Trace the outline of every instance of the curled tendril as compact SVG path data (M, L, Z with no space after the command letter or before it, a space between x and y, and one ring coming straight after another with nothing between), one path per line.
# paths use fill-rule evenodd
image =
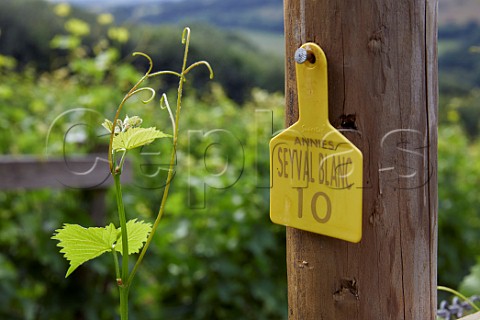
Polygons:
M149 98L146 100L142 100L143 103L146 104L150 102L155 98L156 94L155 90L153 88L149 87L143 87L138 89L137 89L130 94L129 97L130 97L140 92L145 91L149 91L151 94L150 98Z
M214 75L213 70L209 63L206 61L199 61L197 62L196 62L191 65L185 70L183 74L185 75L189 72L196 67L200 66L201 65L205 65L208 69L210 73L210 79L213 79Z
M135 52L131 55L135 56L140 55L138 56L142 56L148 60L149 64L149 68L146 73L145 76L148 76L152 70L153 68L153 61L150 56L142 52Z
M190 39L191 33L190 28L186 27L187 28L184 28L182 35L182 44L184 44L185 45L183 62L182 65L181 79L185 82L184 72L186 68L187 63L188 51L189 51Z
M114 118L113 123L116 123L119 118L122 109L127 100L137 93L142 91L149 90L153 95L148 99L142 102L147 103L153 100L155 96L155 91L151 88L145 87L147 88L138 88L149 76L153 68L153 61L150 56L144 53L140 52L135 52L131 55L136 56L141 56L147 59L149 63L149 67L144 75L130 90L125 96L118 107ZM114 170L114 161L112 151L113 139L115 134L114 130L115 126L113 126L112 133L111 131L109 144L108 159L110 170L113 174Z
M168 101L167 96L164 92L160 100L160 105L161 109L165 109L165 107L168 111L172 126L173 130L174 133L176 128L175 124L175 120Z
M162 74L170 74L180 77L177 92L177 96L175 118L173 115L166 96L164 93L160 100L160 104L161 108L167 108L173 127L173 145L165 188L158 213L149 235L131 272L125 285L128 286L132 281L139 267L156 231L164 212L166 200L168 196L170 186L170 182L173 177L175 171L174 168L176 157L176 150L178 138L178 131L182 97L183 91L183 85L186 80L185 75L196 66L204 65L210 70L210 78L213 78L213 70L207 61L201 61L194 63L187 68L187 61L190 39L190 30L187 26L183 31L182 36L182 44L185 45L182 67L180 72L164 71L150 74L151 68L142 79L143 80L150 77ZM132 89L131 92L137 90L138 86ZM151 61L148 56L144 55L145 56Z
M187 47L190 40L190 37L191 31L189 27L185 27L187 28L184 28L182 35L182 44L187 44Z
M190 28L186 27L183 31L182 36L182 44L185 45L183 61L181 72L169 71L162 71L151 73L153 69L153 61L150 56L142 52L134 52L132 56L141 56L148 60L149 64L149 68L139 81L135 84L125 96L121 102L116 112L113 122L114 124L118 120L122 109L127 100L137 93L144 91L149 91L151 95L148 99L141 101L146 104L152 101L155 97L156 93L154 89L149 87L144 87L140 88L140 86L146 79L162 75L173 75L180 78L180 84L186 81L186 75L193 69L198 66L202 65L206 66L210 73L210 79L213 79L214 74L210 64L206 61L199 61L194 63L187 67L186 68L191 32ZM176 123L178 114L174 117L166 96L164 93L160 100L160 105L162 109L168 109L170 119L172 123L174 134L176 131ZM114 128L110 134L109 153L108 158L111 172L114 173L114 161L112 151L112 146L114 134ZM183 85L180 85L178 92L178 99L177 104L180 102ZM177 106L177 113L180 108L179 104Z

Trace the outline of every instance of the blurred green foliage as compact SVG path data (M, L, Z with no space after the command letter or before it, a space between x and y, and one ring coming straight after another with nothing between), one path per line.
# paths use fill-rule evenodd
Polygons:
M102 44L101 40L109 39L111 44L118 52L119 58L126 62L132 61L131 53L135 51L148 52L155 60L156 64L167 70L178 70L181 65L182 53L181 44L178 40L178 33L183 27L174 26L126 25L122 27L109 22L107 16L88 13L72 8L68 13L64 7L57 7L39 0L0 0L0 54L16 58L18 69L31 65L42 71L52 71L69 63L71 57L65 57L70 49L77 48L75 55L90 58L98 56L98 46ZM248 41L240 32L219 30L209 26L198 24L190 25L195 33L191 43L190 56L192 61L208 58L211 64L217 66L216 81L221 83L229 97L240 103L246 102L252 89L258 87L264 88L270 92L282 91L284 86L284 68L282 54L277 52L259 51L257 46ZM195 86L202 91L201 84L205 84L208 76L199 71L192 73ZM148 62L137 59L134 63L138 70L143 70L148 67ZM165 79L164 85L176 88L176 78ZM64 49L52 54L51 45L58 49ZM84 68L95 68L91 63Z
M109 273L108 259L90 264L89 269L80 270L79 274L70 280L64 280L66 263L58 259L58 249L49 237L61 221L74 221L87 225L91 225L87 204L81 191L68 191L39 190L34 192L20 191L0 193L0 264L0 318L8 319L113 319L113 312L103 306L116 304L116 286L107 277Z
M155 239L155 246L143 265L131 298L132 319L286 319L285 233L283 228L270 224L268 217L268 139L283 126L283 96L272 92L283 89L283 72L281 58L264 54L235 32L221 32L206 26L193 27L191 60L209 59L215 71L216 81L206 86L203 72L191 72L196 77L187 86L177 159L178 167L165 218ZM108 15L96 16L64 7L55 7L38 1L8 0L0 2L0 150L3 155L33 154L39 157L62 155L64 149L70 155L102 151L106 153L106 138L100 125L105 117L110 118L124 94L139 77L145 62L127 55L136 50L148 52L162 69L178 69L181 57L180 27L116 26ZM36 190L0 192L0 319L112 319L116 313L112 307L117 305L116 284L111 275L112 263L107 257L88 263L67 279L63 279L67 267L50 236L64 221L93 226L87 192L83 190ZM472 49L480 43L478 25L452 29L440 46L441 89L438 178L439 182L439 251L438 262L439 284L456 288L465 276L461 289L468 294L478 294L480 290L480 227L478 187L480 178L479 151L479 55ZM136 153L134 158L135 182L125 187L127 216L152 220L158 208L153 206L161 196L169 145L156 142ZM166 114L156 103L142 104L139 97L126 105L129 115L139 114L150 125L155 125L168 133L170 123ZM154 87L170 91L175 79L166 77L154 83ZM108 196L107 220L115 220L113 198L113 193ZM78 122L84 125L70 130Z
M283 96L258 89L250 90L242 106L229 98L222 85L215 83L200 89L187 82L173 191L167 203L166 215L159 229L152 252L145 260L131 296L131 318L139 319L286 319L285 229L271 224L268 217L268 142L274 130L279 130L282 122ZM29 154L45 157L80 154L100 151L106 153L107 138L101 125L105 117L111 118L123 95L141 75L130 62L122 60L117 38L107 33L90 44L86 30L96 27L57 8L67 25L49 43L52 51L60 49L64 62L50 72L26 64L18 70L19 61L7 55L0 56L0 95L1 125L0 146L2 154L18 155ZM105 257L87 263L65 280L66 263L58 252L55 241L50 240L54 230L65 222L93 226L93 221L88 199L89 195L85 190L4 191L0 196L0 319L113 319L116 313L117 293L111 258ZM161 196L167 161L164 156L169 154L170 143L160 142L150 145L135 153L132 162L135 173L135 181L126 186L124 199L128 218L138 217L150 221L156 216L156 205ZM158 100L143 106L140 95L126 105L127 114L139 114L147 125L155 125L168 133L172 128L165 109L161 111ZM170 28L171 35L160 43L164 51L172 50L170 63L179 62L168 41L179 43L181 31ZM115 221L113 192L109 192L107 220ZM231 66L221 65L215 69L221 80L222 67L238 73L243 67L240 62ZM168 89L169 78L156 82L152 86ZM209 44L202 50L192 49L192 55L199 55ZM174 100L175 92L170 92L169 98ZM238 78L246 82L247 75Z
M480 145L476 143L471 143L459 123L451 123L440 126L438 152L439 152L438 171L439 213L439 251L438 262L439 284L445 285L456 288L471 265L475 263L476 257L480 255L480 244L479 240L480 218L478 211L480 207L480 198L476 192L480 183L480 164L477 160L480 155Z
M286 299L285 240L284 229L270 223L268 215L268 155L256 155L256 149L266 146L272 131L272 110L277 127L281 121L281 107L284 99L279 95L271 95L259 90L254 92L250 102L240 111L237 106L225 97L220 87L214 86L204 99L186 98L184 105L185 113L181 126L185 132L179 141L178 164L173 190L168 202L167 218L161 225L152 253L146 261L148 268L140 277L145 284L138 292L137 303L149 312L145 318L159 318L156 314L168 319L281 319L286 317ZM147 193L142 193L145 197L132 201L132 205L143 208L146 215L150 217L155 209L148 208L159 196L155 191L149 198ZM267 117L259 116L255 122L255 112L260 109L267 110L269 126L256 126L260 122L265 123ZM155 297L163 297L163 303L159 304Z
M254 157L258 144L266 145L272 129L259 133L252 118L257 107L273 111L277 125L281 120L282 97L255 90L250 102L241 109L225 97L219 87L214 87L202 101L194 97L187 98L184 104L185 116L182 122L183 133L178 152L178 167L165 218L160 227L152 252L146 260L132 293L132 318L137 319L230 319L280 319L286 316L286 298L285 241L283 228L270 224L268 213L268 156ZM109 258L88 263L67 279L63 279L67 267L50 236L64 222L73 222L88 226L92 224L82 191L45 191L2 193L0 236L1 285L0 314L9 319L72 319L81 315L91 319L111 319L116 311L104 306L115 305L116 289ZM162 178L149 176L156 159L138 153L134 165L137 172L135 183L125 188L127 212L130 218L139 215L143 219L153 219L161 190ZM213 136L218 146L204 163L205 149L210 143L202 133L199 144L189 145L188 130L199 130L206 134L211 130L228 128L228 134ZM31 130L17 133L9 142L12 147L26 139L25 151L41 154L45 136L36 132L36 141L31 141ZM189 208L189 196L192 192L199 201L200 209ZM27 116L34 123L48 124L42 117ZM228 172L217 179L213 174L228 165ZM152 145L142 152L147 153L162 149L162 145ZM189 179L195 179L196 185L189 185ZM115 211L113 202L109 207L109 212ZM156 119L149 117L148 122L156 123ZM29 104L27 96L20 99ZM50 83L52 88L57 88L57 83ZM2 111L7 107L1 101ZM216 190L208 185L217 185Z
M438 174L439 208L438 283L454 288L458 288L467 295L480 294L480 289L480 268L480 198L477 191L480 183L480 165L478 161L480 154L480 77L480 55L477 49L480 44L480 26L474 22L464 25L451 25L442 27L439 31L439 79L440 93L439 116Z

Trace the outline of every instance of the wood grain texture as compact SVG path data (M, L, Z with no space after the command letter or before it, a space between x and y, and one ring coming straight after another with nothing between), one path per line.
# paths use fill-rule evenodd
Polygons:
M345 132L346 136L362 150L364 157L363 239L358 245L287 227L287 257L289 300L289 319L314 320L340 320L435 319L436 303L437 193L437 54L436 50L437 28L437 0L408 1L386 0L285 0L286 70L286 124L290 125L298 120L294 52L303 43L311 41L320 45L325 52L329 66L329 120L335 127L339 127L341 115L356 114L357 132Z

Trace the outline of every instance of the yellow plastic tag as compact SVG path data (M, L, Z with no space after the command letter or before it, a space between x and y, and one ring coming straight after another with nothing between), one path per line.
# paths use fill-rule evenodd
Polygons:
M328 115L327 61L323 50L315 43L307 43L302 46L306 61L302 64L296 63L296 73L299 109L299 120L290 127L270 141L270 172L271 180L270 203L270 218L275 223L280 224L352 242L360 242L362 234L362 211L363 159L361 151L329 123Z

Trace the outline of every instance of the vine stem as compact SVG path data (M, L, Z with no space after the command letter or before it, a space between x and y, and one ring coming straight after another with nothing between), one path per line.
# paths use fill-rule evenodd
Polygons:
M120 172L115 172L113 176L115 185L117 202L118 211L121 230L122 242L122 258L121 279L117 281L119 285L120 301L120 312L122 320L128 320L128 291L129 287L127 281L129 274L128 235L126 224L126 218L123 200L122 196L122 192L120 178Z
M144 57L148 60L150 65L148 70L145 74L131 89L125 96L121 102L115 115L110 136L109 151L109 159L110 170L113 176L115 184L119 217L121 229L122 243L122 267L120 272L116 252L113 252L116 263L116 273L120 296L120 310L121 320L128 320L128 299L129 289L138 269L142 262L165 211L165 207L170 188L170 184L173 179L175 172L175 164L179 129L179 122L184 84L186 80L186 75L194 68L200 65L204 65L210 70L210 79L213 79L213 71L208 62L204 61L195 62L187 68L187 61L190 39L190 30L188 27L184 29L182 36L182 42L185 46L182 68L180 73L169 71L163 71L151 73L153 66L152 60L148 55L138 52L133 55L140 55ZM128 253L128 237L125 212L122 195L120 180L121 171L123 166L126 152L122 155L118 166L115 157L115 152L112 152L113 139L115 134L115 129L122 109L127 100L138 92L145 91L150 91L152 94L149 99L142 102L147 103L152 101L155 95L155 91L148 87L138 88L146 79L167 74L174 75L179 77L175 118L174 120L169 106L164 95L161 101L165 99L173 127L173 143L166 183L158 213L146 242L131 272L129 274Z
M126 286L119 286L120 298L120 312L121 320L128 320L128 300L129 288Z
M173 144L168 173L166 180L166 184L157 216L146 242L134 266L126 284L128 286L130 285L134 278L138 269L142 262L147 250L151 243L154 235L163 216L167 198L169 193L170 185L174 175L174 170L178 138L179 126L179 120L181 108L181 103L183 92L183 87L185 80L185 73L187 62L189 44L190 34L190 30L186 28L182 39L185 45L183 62L181 72L179 75L179 83L177 93L177 100L175 116L175 121L173 139Z

